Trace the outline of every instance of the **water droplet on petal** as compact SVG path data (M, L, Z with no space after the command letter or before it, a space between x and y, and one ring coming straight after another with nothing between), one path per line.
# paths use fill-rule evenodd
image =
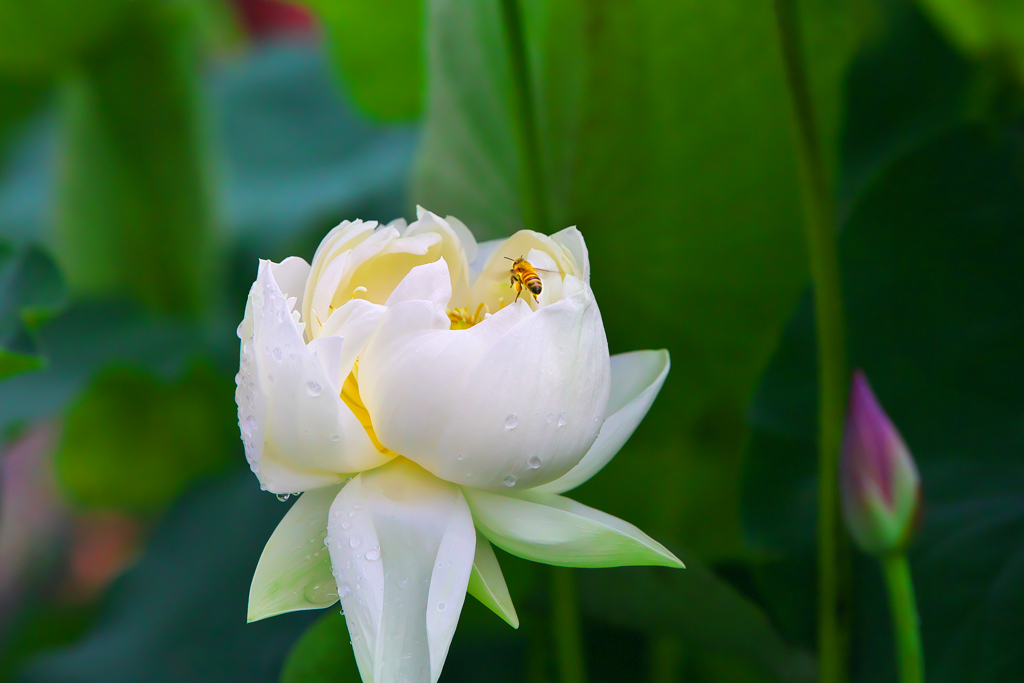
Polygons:
M275 347L272 351L272 356L274 360L280 362L282 359L282 351L280 347Z
M552 413L548 413L548 414L546 418L546 423L548 424L552 423L555 419L556 416Z
M350 538L349 543L350 547L354 549L358 549L362 544L362 539L360 535L354 535Z
M542 463L538 457L534 456L529 459L527 464L530 469L538 469L541 467Z
M346 531L352 528L352 523L347 521L345 521L341 523L341 528Z
M353 511L348 513L348 517L351 518L353 518L358 515L357 514L357 513Z
M567 422L567 417L565 411L560 411L558 418L558 427L564 426Z
M319 396L322 392L322 388L320 384L315 381L309 380L311 381L306 382L306 386L307 392L310 396L315 397Z
M513 413L508 415L505 421L505 427L508 431L517 427L519 423L519 417L517 413Z
M340 435L335 434L330 437L331 441L336 442L340 441Z
M278 501L282 502L286 502L291 496L291 494L287 493L283 493L285 494L276 494L276 497Z
M443 611L446 609L446 605L444 602L440 602L437 606L438 611Z
M507 487L514 487L518 479L513 475L509 475L504 479L502 483Z
M337 599L337 594L334 590L335 586L329 581L315 580L307 584L304 590L304 595L309 602L320 605L328 605L333 603Z
M381 554L379 550L372 549L367 551L365 555L365 559L372 562L380 559Z

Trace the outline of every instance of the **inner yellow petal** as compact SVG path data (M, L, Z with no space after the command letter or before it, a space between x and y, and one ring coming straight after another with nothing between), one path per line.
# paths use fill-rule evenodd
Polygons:
M374 446L383 454L390 455L397 455L382 445L378 439L372 426L370 416L361 399L358 386L358 358L352 371L344 382L341 394L341 399L349 408L363 427Z

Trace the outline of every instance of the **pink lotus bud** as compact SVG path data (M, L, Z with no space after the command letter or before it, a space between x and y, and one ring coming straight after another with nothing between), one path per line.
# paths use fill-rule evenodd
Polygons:
M903 548L914 530L918 516L920 499L920 477L913 459L899 432L877 400L863 372L857 369L853 377L841 452L840 477L843 513L848 530L859 546L868 553L883 554Z

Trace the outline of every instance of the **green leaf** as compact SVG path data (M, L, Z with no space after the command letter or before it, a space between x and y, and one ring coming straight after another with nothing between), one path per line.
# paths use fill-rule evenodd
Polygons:
M359 683L361 679L356 664L345 619L341 614L332 611L323 616L305 632L291 650L285 663L280 679L281 683Z
M0 379L44 367L44 361L37 353L37 344L34 338L37 328L50 317L55 314L64 303L65 293L61 275L48 255L36 246L31 245L20 248L14 253L3 244L0 248Z
M594 269L593 282L613 352L667 346L677 363L644 426L605 472L580 489L581 500L631 520L650 534L683 540L701 556L740 555L739 472L746 432L743 410L786 319L806 281L801 205L789 104L770 3L718 2L584 3L577 0L531 0L522 4L547 199L554 230L575 223L585 235ZM498 1L435 0L428 15L429 96L421 154L415 174L413 199L431 210L463 218L481 239L503 235L525 225L522 150L517 148L512 82ZM802 3L809 64L826 154L836 157L841 77L861 34L860 4L811 0Z
M171 509L150 534L142 557L103 599L98 610L103 615L90 632L72 644L42 654L29 663L16 680L35 683L179 683L183 681L269 683L276 681L288 649L313 620L313 612L298 612L250 624L245 621L247 587L263 546L287 507L260 490L252 473L247 471L189 493ZM244 462L237 442L231 451L239 463ZM337 648L352 652L346 637Z
M381 119L396 121L413 119L419 116L422 108L424 85L423 44L423 0L300 0L317 13L327 32L327 43L335 66L347 86L347 90L357 104L370 114Z
M1021 677L1024 661L1015 645L1024 635L1018 615L1024 598L1024 567L1019 549L1024 533L1024 511L1018 495L1024 484L1024 439L1019 418L1024 412L1024 386L1017 380L1024 372L1024 326L1020 314L1024 280L1019 264L1024 260L1024 175L1020 166L1024 145L1012 131L972 126L936 138L892 163L855 208L840 239L851 364L864 368L880 400L903 435L922 472L924 503L923 528L910 556L918 600L929 681L1006 681ZM810 305L803 305L797 312L760 387L751 414L757 431L746 461L745 510L749 538L765 551L786 552L807 566L814 562L815 472L815 358ZM886 604L877 567L871 559L857 564L855 615L857 664L862 681L889 680L894 672Z
M0 348L0 380L32 370L37 370L43 368L43 362L40 357L11 351Z
M0 76L0 167L5 166L7 148L12 141L19 124L40 108L52 88L52 84L50 78L40 78Z
M966 53L975 57L994 56L1005 59L1016 69L1019 77L1024 79L1024 5L1014 0L917 0L921 6L951 40L955 44Z
M60 182L56 253L73 289L91 294L116 292L136 298L158 310L177 313L197 313L209 299L210 237L210 192L199 130L195 23L182 6L171 5L136 15L116 36L82 57L76 75L67 82L61 99L67 138Z
M702 653L723 655L770 673L780 681L791 683L816 681L814 660L811 655L793 647L783 640L761 609L690 556L683 555L687 565L685 572L652 567L635 567L579 572L582 610L595 618L621 626L636 629L654 636L675 635L687 646Z
M0 0L0 72L19 74L45 75L67 65L82 50L109 36L130 10L144 4L148 0L35 0L28 2L17 0Z
M237 435L230 383L200 364L178 382L167 386L143 371L128 369L111 369L101 374L79 400L69 409L64 425L62 440L55 457L58 479L72 499L85 506L121 509L149 514L162 508L194 481L224 468L237 453Z

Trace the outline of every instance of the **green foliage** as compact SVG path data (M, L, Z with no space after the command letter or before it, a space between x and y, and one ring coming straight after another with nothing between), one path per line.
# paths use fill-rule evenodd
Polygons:
M184 7L168 6L137 14L120 28L115 40L107 41L80 57L76 74L65 85L62 100L66 141L61 182L57 250L61 264L74 290L92 294L114 292L127 295L165 312L198 313L209 297L210 200L199 126L194 20Z
M144 4L149 0L97 0L86 2L79 0L0 0L0 72L45 75L68 64L79 51L109 37L128 11Z
M64 303L65 292L60 273L45 252L34 246L23 247L15 251L5 245L0 245L0 379L43 367L43 359L37 355L36 343L31 334Z
M148 513L162 508L194 481L224 468L238 445L230 387L223 383L221 376L200 364L178 382L168 385L139 370L113 369L102 373L67 413L61 444L55 457L59 481L72 499L83 505Z
M789 311L806 280L801 207L789 108L770 3L628 3L552 0L522 3L551 227L577 224L585 235L594 265L594 284L613 351L667 346L677 362L645 426L603 475L580 490L586 502L624 517L658 537L683 540L702 557L739 554L738 477L745 432L743 409ZM428 42L430 95L412 198L432 210L459 216L484 238L502 235L523 226L524 169L514 121L513 87L498 2L431 2ZM840 77L858 39L857 7L831 2L803 2L814 88L827 148L834 157L838 130ZM706 510L717 510L712 524Z
M1001 681L1019 678L1024 662L1014 645L1021 640L1019 587L1024 581L1017 550L1024 535L1024 514L1018 494L1024 484L1024 445L1019 427L1024 395L1019 381L1024 330L1018 311L1024 288L1019 265L1024 257L1024 174L1021 169L1024 147L1011 133L987 128L964 128L924 144L889 167L856 207L840 239L851 361L866 371L882 403L905 438L922 472L925 506L924 527L910 554L921 613L925 654L930 681ZM815 392L813 329L809 306L802 306L790 326L760 388L752 413L756 428L746 474L746 519L751 540L766 551L786 551L813 563ZM876 570L868 564L859 571L856 610L860 681L880 681L892 679L887 613Z
M99 608L102 618L92 631L70 647L51 652L30 662L17 679L21 683L151 683L213 682L275 683L284 655L316 615L308 612L293 613L250 625L245 622L247 587L263 547L286 508L271 495L261 491L249 471L191 492L169 510L147 540L146 553L106 596ZM236 444L234 450L242 462L241 447ZM350 650L346 639L338 645Z
M1019 77L1024 79L1024 5L1016 0L917 0L923 9L928 13L955 44L972 56L979 57L992 55L1005 59L1017 72Z
M321 617L307 630L290 651L281 675L280 683L359 683L360 678L352 648L348 645L350 638L344 617L340 613L332 609Z
M681 647L706 655L717 655L727 660L741 662L767 676L789 683L815 681L813 657L808 653L794 649L784 641L759 607L694 559L685 555L686 571L675 572L653 567L636 567L580 572L583 609L595 618L644 632L654 637L668 633L679 638Z
M348 87L349 94L365 111L378 118L391 121L412 120L420 114L424 95L423 32L423 0L300 0L317 13L327 31L329 48L336 68Z

